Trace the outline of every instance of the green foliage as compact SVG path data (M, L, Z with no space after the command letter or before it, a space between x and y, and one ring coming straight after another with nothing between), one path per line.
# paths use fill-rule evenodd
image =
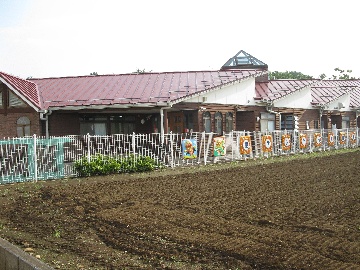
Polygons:
M55 238L61 238L61 233L60 229L55 229L53 235Z
M303 74L303 73L295 71L284 71L286 72L272 71L274 72L269 72L269 79L271 80L286 79L315 79L312 76ZM351 76L352 70L345 70L338 68L334 68L335 74L327 78L326 74L323 73L318 76L321 80L327 79L330 80L341 80L356 79L355 77Z
M269 78L270 80L285 79L314 79L312 76L303 74L303 73L295 71L284 71L286 72L272 71L274 72L269 72Z
M352 73L352 70L343 70L339 68L335 68L334 71L337 73L328 78L330 80L340 80L357 79L349 74ZM326 79L326 75L324 73L320 75L319 74L319 78L322 79Z
M146 69L141 69L137 68L135 72L132 73L140 74L150 72L152 72L152 70L148 71L144 70Z
M97 72L91 72L90 75L93 76L99 76Z
M129 173L151 171L155 170L158 166L155 161L149 157L145 156L137 156L131 155L127 157L119 159L102 155L90 156L90 163L85 157L75 162L75 169L79 177L80 176L85 176L104 175L122 173Z

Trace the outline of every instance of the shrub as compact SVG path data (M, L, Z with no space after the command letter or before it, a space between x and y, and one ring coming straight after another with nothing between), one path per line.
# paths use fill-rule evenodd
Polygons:
M121 173L127 173L140 172L151 171L155 170L158 166L156 163L156 161L146 156L139 156L131 155L127 157L120 159L115 158L102 155L97 155L90 157L90 163L86 157L81 158L80 160L76 161L74 166L78 176L86 176L103 175Z

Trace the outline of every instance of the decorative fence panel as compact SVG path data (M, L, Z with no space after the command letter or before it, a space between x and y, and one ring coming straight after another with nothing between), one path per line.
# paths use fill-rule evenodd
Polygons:
M352 129L289 131L258 132L234 131L221 135L210 133L185 133L181 134L171 133L162 136L158 133L148 134L117 134L109 136L70 136L45 138L37 136L21 138L16 138L0 140L0 184L51 179L60 179L66 177L77 177L74 167L74 162L85 157L89 160L92 156L99 155L109 156L121 159L132 157L136 163L137 157L144 156L152 157L159 165L170 167L189 166L219 162L223 162L285 155L359 147L360 143L360 137L359 128Z

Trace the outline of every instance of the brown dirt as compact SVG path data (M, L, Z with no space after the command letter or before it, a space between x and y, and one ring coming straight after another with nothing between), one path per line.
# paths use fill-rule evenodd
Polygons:
M360 269L360 149L348 151L340 151L287 158L280 158L171 170L146 174L108 176L0 186L0 202L2 206L0 217L0 236L23 248L30 247L34 255L39 255L42 260L57 269L287 269Z

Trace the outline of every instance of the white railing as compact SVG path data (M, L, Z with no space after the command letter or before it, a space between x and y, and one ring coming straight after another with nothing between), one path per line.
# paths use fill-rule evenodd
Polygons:
M186 166L257 158L332 150L344 148L354 148L360 146L360 137L359 128L352 129L289 131L257 132L235 131L219 136L213 133L189 133L179 134L175 133L165 134L161 137L160 133L146 134L117 134L109 136L74 135L70 136L45 138L36 136L21 138L11 138L0 140L0 184L18 182L43 180L77 176L73 165L76 161L85 157L89 160L92 156L100 154L121 159L133 156L135 163L138 156L149 156L160 165L170 167Z

